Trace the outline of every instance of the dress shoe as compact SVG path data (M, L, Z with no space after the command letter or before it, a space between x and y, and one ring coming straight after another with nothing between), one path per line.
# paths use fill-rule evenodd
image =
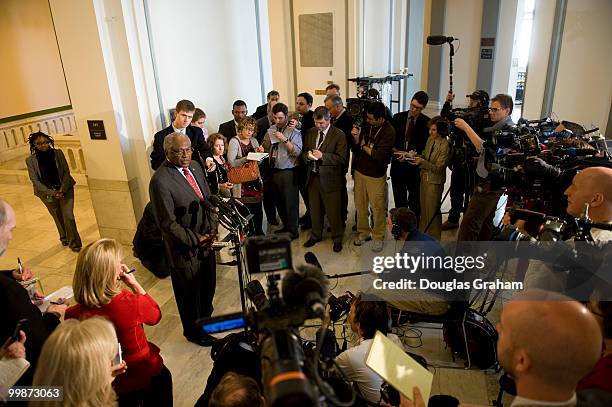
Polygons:
M211 335L207 334L202 334L201 336L197 337L188 337L187 339L188 341L196 344L203 347L208 347L213 345L217 340L217 338L216 338Z
M342 243L338 242L337 242L333 244L333 251L337 253L342 251L343 245L342 247Z
M66 247L67 246L70 244L66 241L61 241L62 246Z
M456 222L449 221L447 220L442 224L441 229L443 231L455 229L459 227L459 224Z
M298 222L300 225L305 224L309 224L311 223L310 214L309 215L308 213L303 216L299 218Z
M313 246L317 243L321 241L320 240L316 240L312 238L309 238L303 245L303 247L308 248Z
M71 250L76 253L79 253L81 251L81 247L72 247Z
M371 240L371 236L368 236L368 237L364 239L356 238L353 242L354 245L357 246L361 246L366 242Z

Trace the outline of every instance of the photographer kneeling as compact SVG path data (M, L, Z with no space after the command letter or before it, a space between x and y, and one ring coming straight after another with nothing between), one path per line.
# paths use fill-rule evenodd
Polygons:
M346 378L356 385L363 399L378 406L381 397L380 390L383 379L366 365L365 360L372 341L377 330L386 335L402 349L403 345L398 337L394 334L389 333L389 315L386 303L379 301L365 301L362 294L358 293L351 304L348 319L351 329L359 338L353 346L336 357L335 362ZM330 320L330 309L328 304L325 317ZM325 335L333 338L333 333L329 332Z
M492 238L494 229L493 220L498 202L503 192L503 184L495 177L489 176L490 160L494 157L495 152L489 142L480 138L472 128L463 119L457 118L454 123L456 127L465 132L476 149L480 154L476 168L478 177L477 184L461 223L457 238L458 241L487 241ZM492 99L489 114L490 118L494 125L484 130L485 134L491 134L506 127L514 125L510 116L513 108L513 101L511 95L499 94Z

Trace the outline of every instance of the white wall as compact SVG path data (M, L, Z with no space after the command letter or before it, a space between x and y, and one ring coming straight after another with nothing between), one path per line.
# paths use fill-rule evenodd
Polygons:
M517 14L518 0L505 0L500 2L499 19L496 41L495 62L493 74L492 91L493 95L500 93L507 93L512 63L513 49L515 36L515 29ZM513 98L515 94L510 94ZM517 27L517 31L521 28Z
M531 46L528 65L522 113L523 117L533 119L541 117L541 113L549 59L553 26L556 4L556 0L537 0L535 6L535 11Z
M268 0L268 11L269 31L271 55L272 77L273 88L280 93L282 101L292 107L295 100L294 77L293 71L294 67L294 63L292 49L291 24L291 15L289 2L285 0Z
M444 35L460 38L461 43L455 42L456 53L453 59L453 88L458 101L464 100L465 96L473 91L476 85L479 56L479 50L483 5L483 0L447 0ZM444 44L441 78L441 96L445 95L449 88L449 55L448 46Z
M54 32L48 0L2 0L0 6L0 67L0 87L2 94L0 98L0 118L8 117L48 109L69 105L70 103Z
M220 123L230 120L233 100L240 99L246 101L250 114L262 103L261 96L254 2L246 0L177 0L173 1L159 0L149 0L152 37L163 105L167 111L175 106L178 100L189 99L206 112L208 129L216 132ZM274 20L270 18L271 24L275 24Z
M612 2L608 0L569 0L567 8L559 65L553 104L553 111L559 118L584 124L588 126L592 124L604 130L606 129L612 96L612 77L610 73L612 65L612 54L609 42L612 37Z
M386 76L388 72L389 62L389 49L390 45L389 38L389 17L391 12L388 1L374 0L364 0L363 17L363 71L360 73L364 76Z

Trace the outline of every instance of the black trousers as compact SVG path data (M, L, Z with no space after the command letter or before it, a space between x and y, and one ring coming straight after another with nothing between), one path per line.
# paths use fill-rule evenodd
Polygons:
M407 163L401 163L394 160L391 167L391 176L393 195L396 208L405 207L409 207L416 215L418 221L420 213L420 168Z
M499 189L490 190L486 187L477 187L474 191L461 223L457 237L457 241L489 241L493 236L495 228L493 221L498 202L502 194Z
M119 396L119 406L122 407L159 406L173 406L173 392L172 377L171 373L166 366L163 366L162 371L157 375L152 378L150 383L145 387L137 391L125 394Z
M183 328L183 335L188 338L197 338L201 335L196 326L196 320L211 316L213 311L213 299L216 287L216 261L214 251L199 251L197 256L192 257L190 266L171 268L171 275L172 285L180 316Z
M295 168L298 174L298 184L299 192L306 208L306 212L304 216L308 221L310 217L310 205L308 195L308 187L306 183L307 174L309 170L309 167L305 165L301 165Z
M292 234L297 235L298 231L299 203L298 174L294 168L282 170L273 170L272 181L276 202L277 208L285 229Z
M264 193L263 202L263 206L266 216L267 221L274 224L276 222L276 218L277 214L274 196L274 192L272 184L272 177L271 170L267 161L269 160L263 160L259 167L263 185Z
M251 203L245 204L249 210L249 212L254 216L251 220L252 227L252 235L263 235L262 222L263 224L263 215L262 202L255 203Z
M449 212L448 220L451 222L458 223L460 218L461 213L465 212L469 203L471 193L474 189L475 186L476 174L474 166L468 166L464 163L457 163L452 167L450 190L451 208Z

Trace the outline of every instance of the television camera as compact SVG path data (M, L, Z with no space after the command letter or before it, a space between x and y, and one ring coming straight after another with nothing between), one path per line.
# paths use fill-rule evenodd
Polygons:
M246 311L209 318L198 321L198 325L204 333L211 334L237 329L251 330L258 338L255 346L259 352L263 375L264 393L268 406L318 406L321 400L326 399L336 406L351 406L356 396L352 391L352 400L344 402L338 399L331 386L320 377L319 366L324 335L317 341L313 358L308 358L298 334L298 329L307 319L318 318L324 319L328 293L328 283L327 278L320 268L307 264L293 268L290 238L280 236L252 237L245 240L244 246L248 271L251 276L265 274L267 285L266 292L258 280L252 279L243 290L253 305ZM336 299L335 309L341 314L345 299ZM281 272L285 273L283 278L279 277Z

